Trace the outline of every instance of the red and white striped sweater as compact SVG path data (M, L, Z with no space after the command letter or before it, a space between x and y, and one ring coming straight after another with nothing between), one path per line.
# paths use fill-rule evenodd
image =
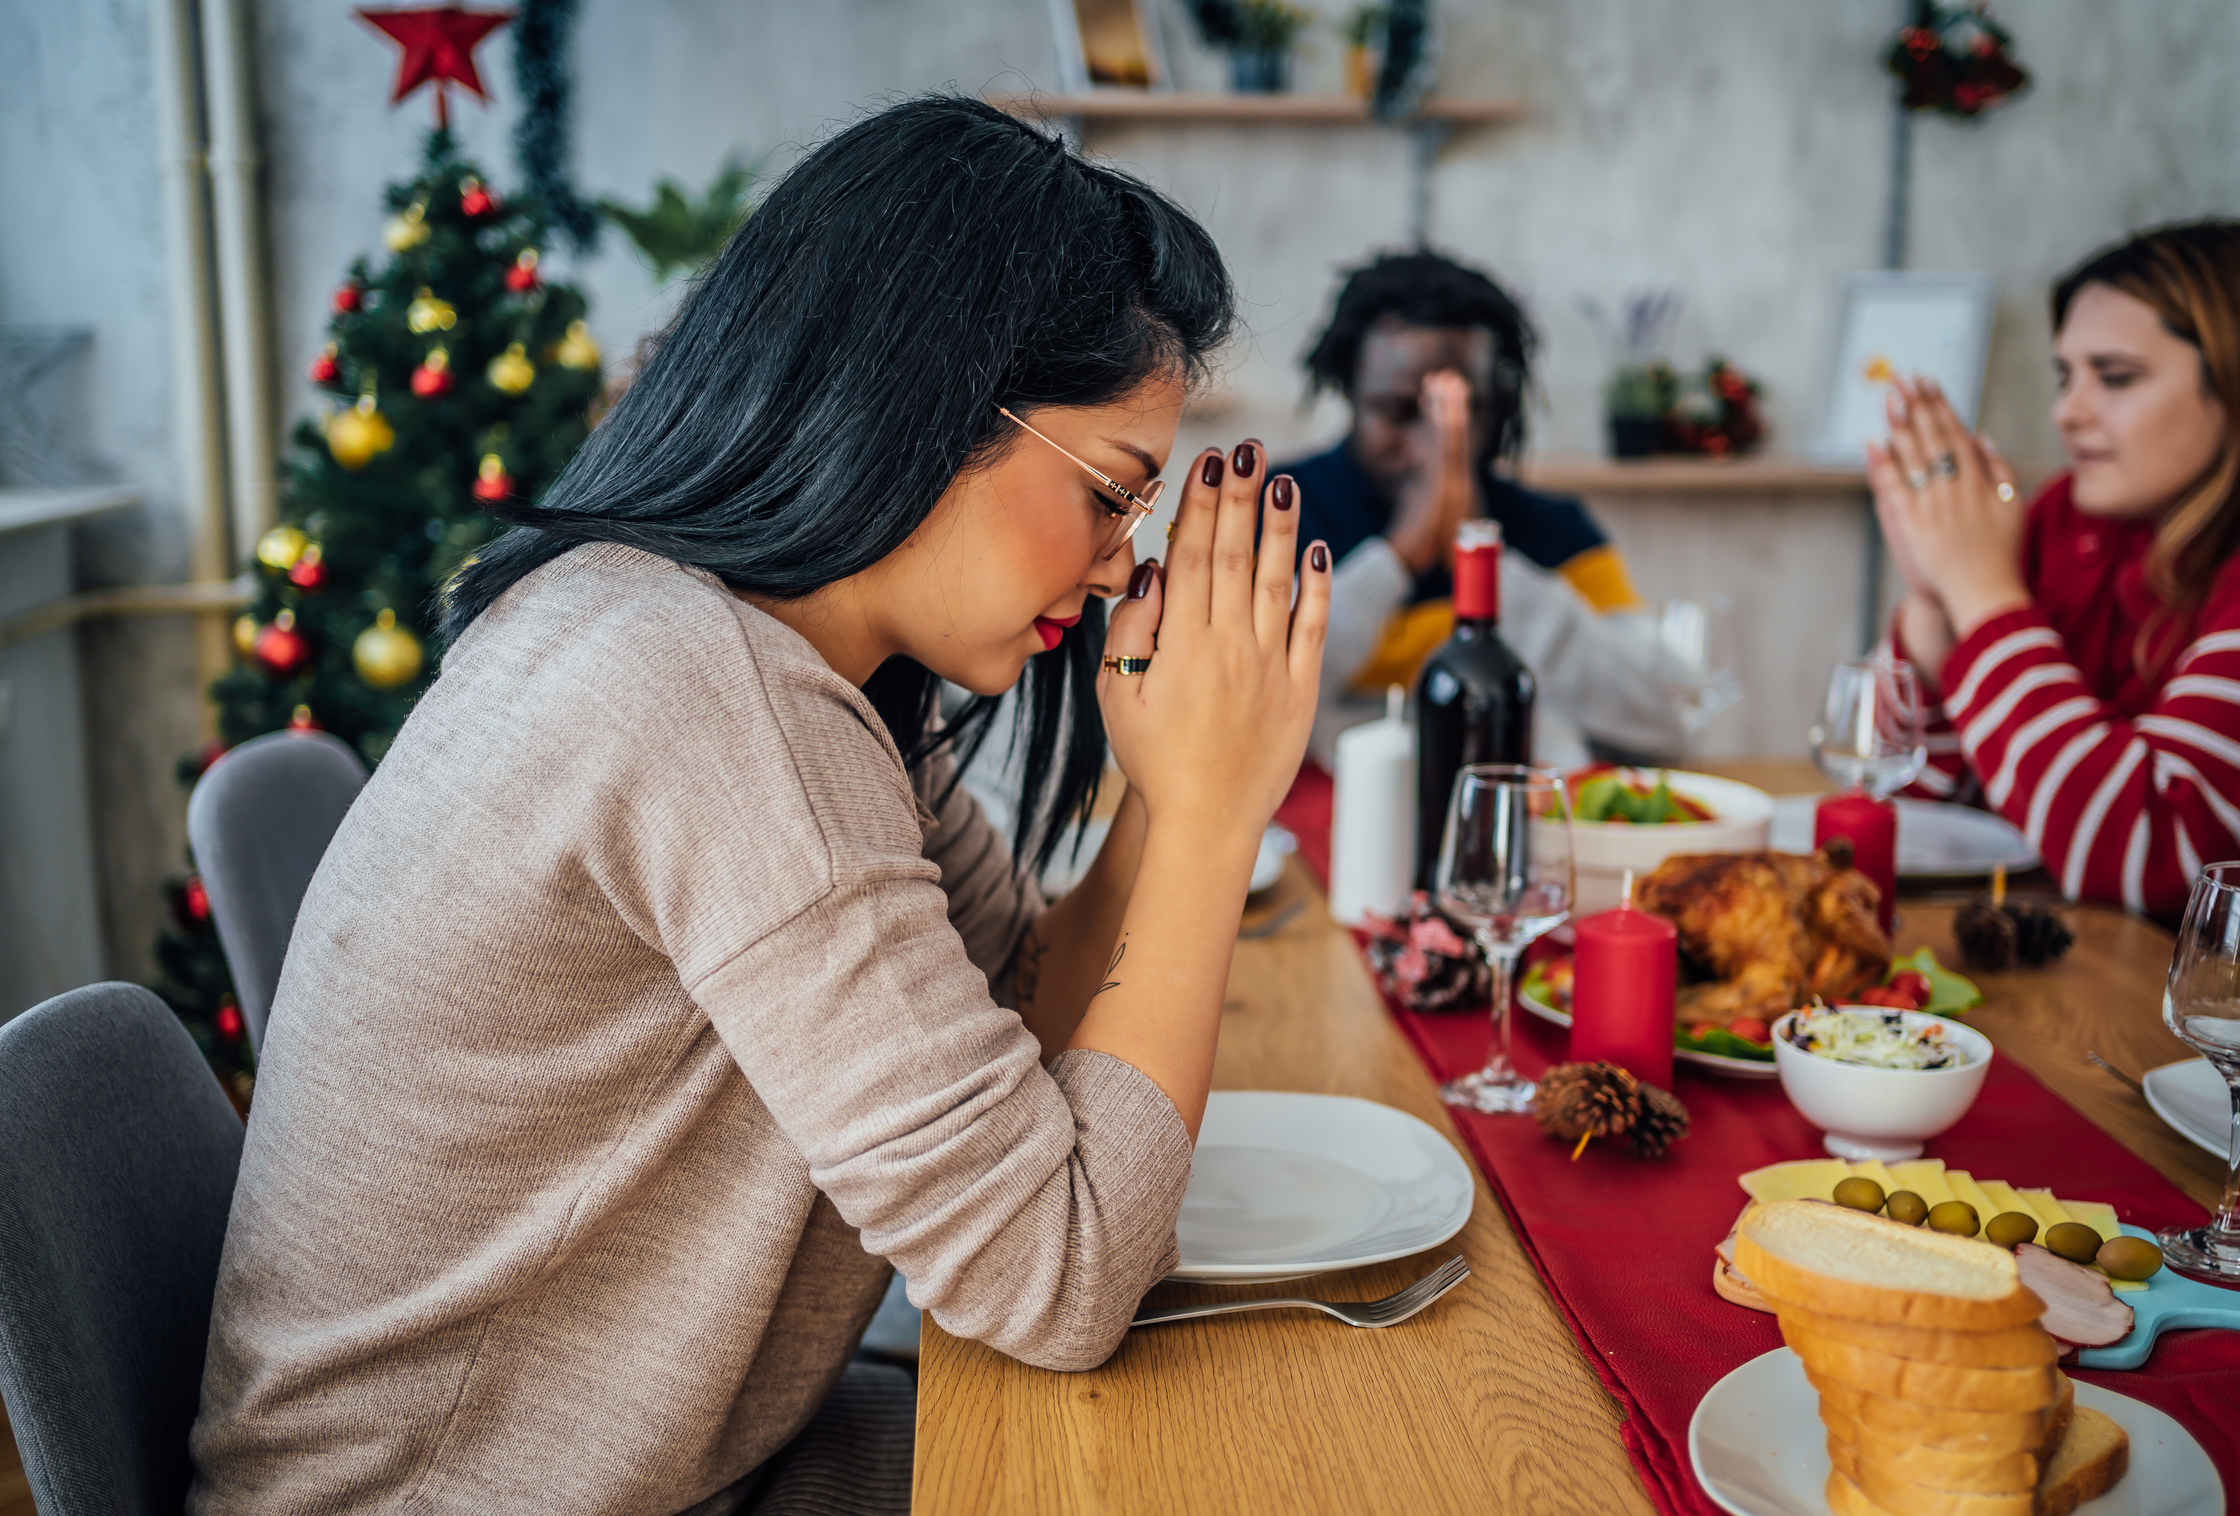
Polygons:
M2022 562L2033 605L1994 617L1958 643L1941 672L1942 706L1931 711L1930 766L1912 788L1918 796L1972 802L1997 811L2025 832L2068 897L2108 900L2168 921L2177 918L2202 864L2240 856L2240 559L2226 564L2205 601L2182 629L2184 644L2152 681L2142 677L2133 654L2137 632L2161 605L2143 577L2155 522L2087 516L2075 509L2065 475L2048 486L2030 506Z

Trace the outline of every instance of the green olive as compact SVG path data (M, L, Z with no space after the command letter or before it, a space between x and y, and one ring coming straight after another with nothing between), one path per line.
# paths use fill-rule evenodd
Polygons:
M1869 1213L1880 1212L1884 1203L1884 1193L1879 1184L1872 1180L1860 1177L1851 1177L1843 1180L1834 1187L1833 1198L1837 1205Z
M1908 1226L1918 1226L1929 1219L1929 1203L1911 1190L1891 1190L1889 1199L1883 1203L1883 1212L1893 1221L1902 1221Z
M2107 1241L2098 1249L2096 1260L2100 1267L2114 1279L2128 1281L2146 1281L2162 1267L2164 1258L2159 1247L2143 1239L2127 1235L2120 1235Z
M2008 1211L1994 1216L1984 1229L1985 1240L2011 1251L2023 1244L2033 1241L2040 1225L2034 1216L2022 1212Z
M2050 1251L2071 1261L2086 1264L2094 1263L2103 1242L2098 1232L2089 1226L2074 1221L2058 1223L2046 1231L2044 1246Z
M1929 1210L1927 1220L1929 1227L1936 1231L1963 1237L1975 1237L1980 1230L1980 1219L1974 1207L1966 1202L1954 1200L1940 1203Z

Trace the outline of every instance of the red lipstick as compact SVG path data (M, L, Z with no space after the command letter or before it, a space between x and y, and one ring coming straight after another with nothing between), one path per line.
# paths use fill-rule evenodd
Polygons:
M1046 651L1056 648L1062 638L1065 629L1078 623L1081 618L1080 612L1064 618L1035 617L1034 628Z

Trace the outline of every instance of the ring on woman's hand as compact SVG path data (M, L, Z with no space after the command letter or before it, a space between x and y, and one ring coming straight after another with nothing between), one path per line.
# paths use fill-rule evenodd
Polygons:
M1102 657L1101 666L1104 671L1125 675L1140 675L1146 672L1151 665L1151 657L1137 657L1116 655L1107 653Z
M1950 452L1944 452L1937 455L1932 462L1932 469L1937 478L1950 479L1957 477L1958 469L1956 456Z
M2002 503L2012 503L2016 497L2016 491L2012 482L2002 481L1996 485L1995 494Z
M1927 470L1916 469L1908 472L1905 476L1906 482L1913 491L1917 493L1924 491L1930 482L1930 475Z

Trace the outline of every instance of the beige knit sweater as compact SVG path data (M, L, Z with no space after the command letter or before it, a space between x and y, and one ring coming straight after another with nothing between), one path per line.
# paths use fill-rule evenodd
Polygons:
M1140 1072L1103 1054L1067 1053L1045 1070L1034 1037L989 992L1037 902L961 790L934 817L867 702L796 634L700 574L626 546L582 547L523 581L473 624L344 822L307 893L278 991L224 1253L194 1451L194 1513L333 1511L675 1513L722 1496L804 1424L851 1352L895 1264L943 1326L1050 1369L1090 1367L1113 1351L1142 1292L1170 1267L1191 1147L1171 1102Z

